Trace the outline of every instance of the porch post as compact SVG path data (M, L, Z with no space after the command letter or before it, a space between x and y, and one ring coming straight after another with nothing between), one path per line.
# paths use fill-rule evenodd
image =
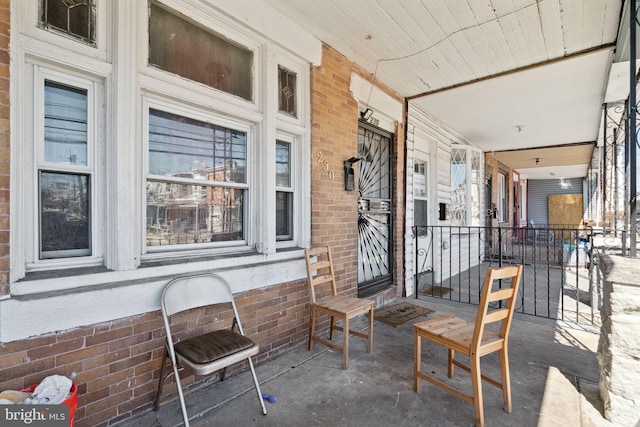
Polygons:
M636 214L637 210L636 205L636 155L637 139L636 130L637 110L636 89L637 85L636 64L636 19L637 17L636 0L630 0L630 50L630 99L629 112L630 116L629 125L629 164L630 168L629 205L629 210L630 216L629 220L630 228L629 232L630 236L630 257L636 257Z

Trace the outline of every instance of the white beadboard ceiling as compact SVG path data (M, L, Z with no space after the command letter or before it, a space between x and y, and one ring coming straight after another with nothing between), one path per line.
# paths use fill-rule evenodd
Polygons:
M623 0L263 0L268 4L372 74L379 80L409 99L411 104L443 122L486 151L519 150L522 156L531 157L524 149L557 146L566 151L598 139L601 113L621 22ZM589 161L581 167L574 165L566 169L566 177L585 176ZM526 174L529 179L551 178L546 170L537 175L535 168L528 168ZM563 174L561 166L555 168L556 177Z

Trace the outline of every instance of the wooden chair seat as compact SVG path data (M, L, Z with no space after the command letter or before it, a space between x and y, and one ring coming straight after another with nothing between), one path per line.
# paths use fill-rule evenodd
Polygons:
M337 294L336 284L330 247L325 246L316 248L307 249L305 253L308 282L310 290L311 309L308 350L312 351L314 342L319 342L343 354L343 369L348 369L349 336L353 335L368 340L368 353L373 352L373 336L374 302L370 300ZM330 326L329 341L317 335L315 330L319 312L330 316ZM350 329L350 320L366 313L369 314L368 334ZM330 286L330 294L320 299L315 296L320 286ZM332 343L335 329L343 332L343 342L342 346ZM342 326L336 324L341 320Z
M451 315L439 317L414 324L414 391L419 392L421 378L474 405L477 426L484 427L484 416L481 379L503 391L504 409L510 413L512 409L508 355L508 338L518 289L522 273L522 265L495 269L487 269L475 324ZM469 395L427 373L421 369L422 338L448 348L448 377L453 378L455 365L471 373L473 394ZM495 351L499 352L501 382L480 373L480 357ZM454 357L457 352L469 357L469 365L464 364ZM499 333L485 327L493 323L500 323ZM490 309L490 303L500 302L497 309ZM494 282L499 283L498 289L493 290Z
M473 337L473 333L475 328L475 324L456 317L452 315L448 315L414 324L414 328L424 335L430 335L429 340L436 343L449 346L454 350L461 353L466 354L470 354ZM493 342L498 342L503 339L498 334L488 330L483 334L482 341L483 346Z

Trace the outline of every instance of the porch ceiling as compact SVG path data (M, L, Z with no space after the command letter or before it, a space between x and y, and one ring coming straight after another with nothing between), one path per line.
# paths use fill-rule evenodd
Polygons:
M379 80L409 99L411 104L446 124L486 152L593 142L597 140L601 112L621 20L622 0L269 0L264 1L367 70ZM557 165L556 172L561 176L585 176L586 166L577 171L573 164L564 172ZM509 159L517 164L533 156L522 151L523 159Z

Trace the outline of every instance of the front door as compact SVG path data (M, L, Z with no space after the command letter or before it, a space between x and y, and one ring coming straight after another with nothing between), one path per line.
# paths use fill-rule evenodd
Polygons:
M393 282L392 271L392 177L393 171L392 134L384 131L365 122L360 122L358 136L358 156L360 160L358 169L358 297L368 296L391 286Z

